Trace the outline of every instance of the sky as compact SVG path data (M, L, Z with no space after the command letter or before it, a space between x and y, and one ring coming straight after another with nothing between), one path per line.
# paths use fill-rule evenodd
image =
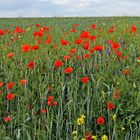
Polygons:
M20 17L18 16L25 17L55 17L55 16L59 17L68 16L68 17L75 16L122 16L140 16L140 0L0 0L0 17Z

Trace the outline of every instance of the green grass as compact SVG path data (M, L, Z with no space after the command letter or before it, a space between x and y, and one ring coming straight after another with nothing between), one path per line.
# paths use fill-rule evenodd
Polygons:
M94 18L90 17L88 18L30 18L0 19L0 29L7 29L11 32L8 34L0 35L0 81L5 83L0 89L2 92L0 95L0 134L1 140L70 140L80 140L86 137L86 134L92 133L92 135L97 136L97 140L101 140L102 135L107 135L109 140L140 140L140 102L140 64L137 59L140 55L140 17L106 17ZM91 36L92 35L96 36L96 40L92 42L88 38L82 40L90 43L90 49L98 45L105 46L102 51L96 51L92 54L90 54L90 50L85 50L83 47L83 43L79 45L75 44L75 40L79 38L79 37L83 30L89 31ZM120 58L115 54L113 49L107 44L107 40L113 40L121 45L118 49L127 59ZM23 44L38 45L39 49L35 51L31 50L28 52L21 52L21 47ZM38 43L38 37L34 37L33 35L35 31L44 26L50 29L47 31L43 31L43 35L40 39L42 43ZM58 105L56 106L47 106L47 100L48 96L53 96ZM14 29L18 26L27 31L23 34L14 34ZM80 125L77 124L77 119L82 115L86 116L85 117L84 123ZM69 66L73 67L73 72L69 74L64 73L64 69ZM107 103L111 101L115 105L115 109L109 110L107 108ZM105 120L105 123L101 125L97 124L97 118L102 116ZM132 25L136 25L137 29L136 33L126 32L126 29L131 30ZM14 99L10 101L6 99L7 93L12 93L15 95ZM59 69L54 66L56 60L61 60L63 64ZM34 61L36 64L35 68L29 69L27 66L30 61ZM45 41L49 35L52 35L52 43L46 45ZM15 83L14 87L7 91L7 84L11 81ZM115 99L112 97L118 88L120 92L119 98ZM61 39L65 39L71 43L65 46L60 43ZM75 33L69 31L74 27L74 24L79 24ZM80 80L84 77L88 77L89 81L84 84ZM23 86L18 82L22 79L26 79L27 83ZM12 52L14 52L14 56L11 58L7 58L7 54ZM113 26L115 27L115 31L111 33L107 31ZM6 122L3 119L8 116L12 117L10 121ZM74 54L70 54L70 49L75 49L78 51ZM62 57L70 55L70 59L66 61ZM123 74L122 70L128 70L130 74ZM91 24L95 24L96 28L91 30ZM89 58L84 59L84 54L89 54ZM116 113L116 121L111 117ZM77 131L78 135L72 135L73 131ZM40 28L35 26L36 22L40 24ZM41 112L42 109L47 109L46 113ZM77 59L77 55L81 57L81 59ZM109 54L107 53L107 49L109 50Z

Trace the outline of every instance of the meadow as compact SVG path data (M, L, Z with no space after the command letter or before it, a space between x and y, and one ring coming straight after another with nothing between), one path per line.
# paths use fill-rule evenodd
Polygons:
M72 18L68 17L62 18L55 17L51 18L22 18L1 18L0 21L0 139L3 140L140 140L140 17L78 17Z

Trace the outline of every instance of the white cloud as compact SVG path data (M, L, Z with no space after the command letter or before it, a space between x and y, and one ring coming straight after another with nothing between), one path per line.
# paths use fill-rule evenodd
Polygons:
M27 17L25 16L30 17L35 16L36 17L43 16L43 15L39 10L35 9L29 9L27 10L21 9L19 10L5 11L0 11L0 17L19 17L20 16Z
M64 4L69 4L69 0L52 0L50 1L55 4L66 5Z
M68 4L70 0L38 0L36 1L43 2L48 2L54 4L58 5L56 4L60 5L63 5Z
M138 0L0 0L0 17L24 16L29 16L27 17L33 16L31 17L44 16L117 16L127 15L134 16L140 16L140 7L139 9L140 1Z

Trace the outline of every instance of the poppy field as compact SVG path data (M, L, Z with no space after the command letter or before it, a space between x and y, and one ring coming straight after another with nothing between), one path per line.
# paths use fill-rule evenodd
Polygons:
M3 140L140 140L140 18L136 17L94 17L69 18L71 17L59 18L54 17L52 18L2 18L0 20L0 139Z

